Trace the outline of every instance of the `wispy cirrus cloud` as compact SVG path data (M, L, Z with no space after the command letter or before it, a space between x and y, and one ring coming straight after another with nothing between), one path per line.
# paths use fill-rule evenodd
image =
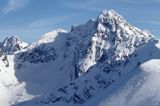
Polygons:
M146 21L146 23L156 25L160 25L160 20L150 20Z
M13 11L21 9L25 7L29 4L29 0L7 0L7 4L6 5L3 9L2 11L5 15L6 14Z
M36 20L30 23L29 26L31 28L36 28L45 27L51 25L55 25L65 21L73 17L74 16L70 15L68 16L59 16L46 18L42 19Z
M139 4L135 1L131 1L125 0L120 1L118 0L86 0L82 1L84 0L80 1L71 0L69 1L64 2L66 3L62 2L61 1L61 5L63 5L69 8L76 9L85 10L89 11L98 12L103 10L107 8L106 7L110 6L109 7L111 6L109 5L117 5L118 3L121 4L125 4L123 3L128 4L133 4L131 5L135 4Z
M61 5L68 8L75 9L83 10L92 11L97 11L101 10L101 7L97 6L99 7L95 6L97 2L97 0L83 0L85 1L81 0L83 1L79 0L81 1L69 0L67 1L59 2L60 4ZM99 0L99 2L105 1L103 0Z
M144 23L146 24L155 25L160 25L160 20L156 19L150 19L148 20L147 18L146 20L142 20L138 22L141 23L145 24Z

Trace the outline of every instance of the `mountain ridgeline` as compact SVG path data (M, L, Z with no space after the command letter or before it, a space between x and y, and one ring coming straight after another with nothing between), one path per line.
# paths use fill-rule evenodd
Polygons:
M4 92L5 97L0 97L0 104L2 100L4 106L70 106L82 105L87 106L105 106L103 105L112 106L133 106L152 105L156 106L160 101L157 96L150 99L155 94L160 91L158 88L160 88L159 84L155 84L156 90L149 88L151 87L146 85L151 81L153 81L151 77L158 78L156 75L160 73L160 55L159 42L152 34L145 30L141 30L128 23L124 18L113 10L103 10L95 20L91 19L85 24L71 27L70 31L66 31L62 29L59 29L45 34L36 42L29 44L22 41L16 36L6 38L0 45L0 88L0 92ZM145 92L138 92L145 85L147 90L153 92L147 96L140 95ZM140 96L140 100L135 99L138 94ZM151 65L155 66L153 68L147 67ZM146 102L149 98L150 102ZM133 89L129 88L133 86Z

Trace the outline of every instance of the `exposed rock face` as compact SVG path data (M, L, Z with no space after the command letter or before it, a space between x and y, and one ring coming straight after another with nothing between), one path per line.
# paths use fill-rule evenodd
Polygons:
M11 37L7 37L1 44L0 42L0 47L2 51L8 54L12 54L18 51L22 51L21 50L26 48L29 44L26 43L21 41L17 36L13 36Z
M6 66L5 70L10 70L17 79L15 82L20 84L16 86L23 90L21 92L17 92L22 96L20 97L18 96L16 100L10 100L15 104L19 106L24 105L24 106L35 105L45 105L45 104L53 106L59 103L65 103L69 105L84 104L90 99L94 98L100 91L108 90L114 84L124 77L136 70L139 70L140 66L147 61L154 58L160 58L159 51L158 40L155 39L153 35L146 31L141 30L129 24L123 17L112 10L108 11L104 10L99 15L96 20L92 19L85 24L77 26L72 26L71 30L67 31L60 29L47 33L43 36L36 42L29 45L23 42L19 38L15 37L6 38L4 42L0 43L0 47L3 51L0 51L0 57L4 62ZM7 59L7 56L11 56L14 60ZM34 92L31 89L40 89ZM29 94L35 97L34 99L29 96ZM25 87L22 83L22 82L26 83ZM13 64L10 67L9 63ZM1 65L0 68L4 68ZM41 95L38 97L35 95ZM28 102L24 101L28 99Z

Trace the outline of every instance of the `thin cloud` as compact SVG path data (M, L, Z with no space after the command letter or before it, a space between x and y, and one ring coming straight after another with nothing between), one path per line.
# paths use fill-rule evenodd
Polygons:
M160 20L150 20L146 21L146 23L154 25L160 25Z
M29 2L29 0L7 0L7 5L2 9L4 10L2 10L4 14L6 14L13 11L21 9L27 6Z
M85 1L81 2L83 1L78 1L78 4L77 1L70 1L64 2L66 3L61 2L61 5L65 6L69 8L76 9L86 10L91 11L97 11L101 10L101 7L97 7L95 6L97 2L96 0L87 0ZM105 1L103 0L99 0L99 2L101 1Z
M66 6L69 8L76 9L84 10L97 12L102 10L106 9L106 5L115 5L113 4L116 3L123 4L121 3L129 4L133 4L131 5L135 4L139 4L135 1L131 1L125 0L120 1L118 0L86 0L82 2L83 1L78 1L78 4L77 1L74 1L73 0L69 1L65 2L66 3L61 2L61 5ZM107 4L105 5L101 4L102 3L106 4L105 3Z
M36 20L30 23L29 26L31 28L36 28L43 27L51 25L56 25L57 24L65 21L74 16L71 16L73 15L69 16L64 16L52 17L38 20Z

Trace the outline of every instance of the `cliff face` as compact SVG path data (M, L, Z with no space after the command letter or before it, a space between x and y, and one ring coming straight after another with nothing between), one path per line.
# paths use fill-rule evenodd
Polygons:
M45 105L83 105L93 105L92 103L97 106L102 103L113 106L118 105L127 106L128 104L135 105L134 103L143 104L146 98L142 96L141 102L137 101L129 95L134 95L133 91L139 88L131 89L127 86L134 86L141 88L138 84L142 85L144 84L147 88L155 93L155 91L146 85L151 82L143 82L146 81L153 81L151 75L153 74L157 78L156 74L158 73L159 67L158 65L160 56L159 47L159 42L153 35L146 31L141 30L128 23L123 17L112 10L109 11L103 10L95 20L91 19L85 24L77 26L72 26L71 30L67 31L60 29L45 34L37 42L30 44L24 43L16 36L5 39L0 45L1 50L0 53L0 70L0 82L2 87L7 91L5 100L8 105L28 106ZM121 96L125 98L123 103L119 102ZM151 68L147 66L150 65L155 66ZM114 93L122 91L122 93L116 94ZM116 103L108 101L114 101L115 98ZM128 101L127 96L131 97ZM125 88L128 94L125 94ZM0 101L4 100L3 96ZM149 61L153 59L156 61ZM113 96L118 95L117 98ZM139 94L139 96L141 92L137 92ZM150 94L147 98L151 96ZM101 101L103 100L108 102Z

